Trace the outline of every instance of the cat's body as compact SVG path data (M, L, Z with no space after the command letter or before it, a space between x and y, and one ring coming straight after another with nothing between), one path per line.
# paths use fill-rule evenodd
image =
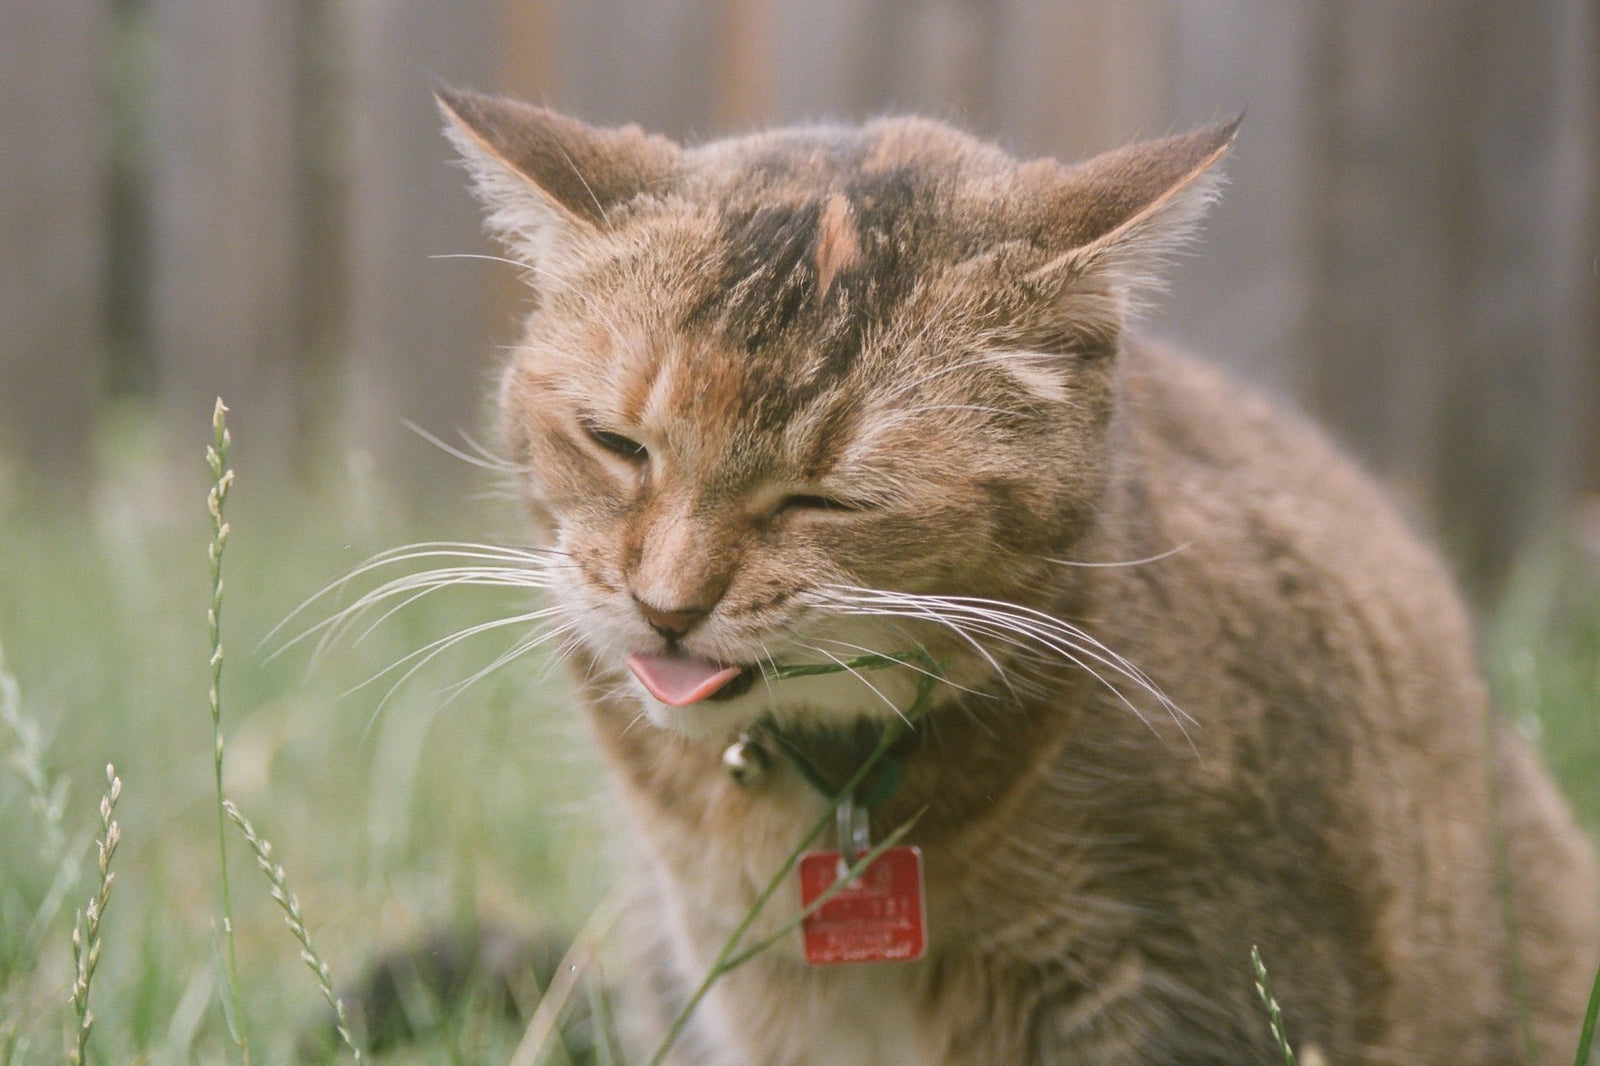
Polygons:
M916 838L926 854L933 955L921 963L819 971L779 952L722 983L701 1020L736 1050L728 1063L1227 1062L1272 1061L1249 958L1252 944L1266 952L1294 1040L1337 1062L1515 1062L1520 1042L1491 853L1485 692L1473 669L1473 635L1443 572L1351 469L1313 437L1186 361L1158 351L1125 351L1124 442L1101 532L1078 545L1074 558L1089 562L1132 561L1188 545L1154 564L1061 569L1062 616L1081 619L1108 647L1126 649L1196 721L1185 733L1168 717L1141 722L1110 692L1081 675L1063 678L1057 699L1029 701L999 723L941 715L907 762L908 781L881 821L892 826L928 804ZM682 979L701 973L820 803L797 781L746 791L719 773L719 745L696 751L657 731L626 728L637 707L601 701L599 737L624 779L660 873L633 935L657 934L661 953L690 955ZM1546 935L1523 949L1533 999L1550 1022L1546 1058L1575 1039L1586 967L1596 962L1591 918L1577 918L1578 943L1559 932L1591 907L1586 859L1548 788L1521 750L1501 754L1508 810L1520 812L1511 845L1522 927Z
M1231 127L1138 147L1075 168L1022 164L930 123L780 133L688 151L633 131L595 131L528 106L449 93L443 102L503 235L532 269L539 303L502 390L502 417L534 509L560 553L578 677L640 843L626 936L640 961L623 1005L645 1056L825 801L782 762L755 784L729 778L722 751L738 730L762 719L791 734L841 780L851 767L828 737L907 708L918 679L911 669L735 686L719 671L927 648L946 674L892 798L871 816L878 835L922 812L910 838L924 853L930 949L921 961L808 967L793 936L721 980L695 1014L671 1061L720 1064L1269 1063L1277 1056L1253 982L1250 947L1262 950L1293 1042L1333 1063L1518 1062L1522 1043L1497 870L1510 873L1526 995L1545 1061L1569 1059L1600 944L1591 856L1559 800L1521 743L1493 728L1468 621L1444 571L1359 475L1310 431L1182 356L1120 338L1124 308L1153 260L1197 214ZM786 889L759 918L752 939L792 918L799 900ZM1497 860L1492 775L1508 854Z

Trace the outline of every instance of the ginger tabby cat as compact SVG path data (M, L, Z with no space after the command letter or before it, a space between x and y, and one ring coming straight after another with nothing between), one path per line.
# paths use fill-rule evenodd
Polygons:
M1524 1059L1495 842L1503 834L1533 1038L1546 1064L1570 1062L1600 943L1595 870L1588 846L1528 748L1492 719L1470 622L1444 568L1360 474L1313 430L1187 357L1124 333L1130 310L1204 212L1237 122L1118 150L1077 165L1022 161L939 124L914 119L783 129L688 148L632 128L602 130L522 102L445 90L439 100L497 234L526 272L535 303L499 391L503 436L551 560L547 578L592 724L638 842L626 942L636 960L621 998L633 1061L644 1062L753 901L830 802L783 758L757 779L730 777L723 757L741 734L780 735L834 783L848 778L868 740L915 701L916 664L777 681L779 667L919 650L939 671L932 707L898 752L898 788L869 814L876 839L910 819L923 862L928 949L920 960L808 966L794 933L712 986L667 1061L713 1065L1281 1063L1254 987L1250 948L1259 944L1302 1062L1479 1065ZM801 906L789 886L760 914L750 938L780 929Z

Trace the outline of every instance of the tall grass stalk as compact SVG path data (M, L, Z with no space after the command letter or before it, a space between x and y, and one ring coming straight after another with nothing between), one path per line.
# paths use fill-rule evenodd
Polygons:
M1296 1057L1288 1041L1283 1023L1282 1012L1272 992L1270 979L1258 947L1252 944L1251 959L1256 978L1256 991L1266 1010L1272 1035L1284 1060L1285 1066L1297 1066Z
M886 850L904 837L916 821L915 817L850 866L846 872L808 908L770 936L745 948L744 938L776 892L785 883L807 849L834 823L838 807L852 795L904 734L929 710L933 688L941 674L940 667L925 651L893 656L871 655L840 663L788 668L777 680L803 675L896 666L921 669L918 690L911 708L902 715L888 720L874 750L832 798L825 813L811 827L763 889L718 954L704 978L673 1021L651 1059L650 1066L661 1064L699 1006L716 982L738 966L771 947L832 898L846 884L855 879Z
M45 859L53 864L60 860L65 846L62 825L66 786L64 779L52 783L43 769L43 744L38 724L23 714L19 683L6 669L4 649L0 646L0 724L10 736L14 747L10 762L26 789L30 806L40 821L45 838Z
M12 749L10 764L22 782L31 808L40 823L44 842L37 855L43 867L55 869L53 880L16 949L7 961L22 966L36 957L41 946L51 933L55 918L78 883L81 870L81 841L68 846L62 826L68 785L65 775L51 779L44 769L44 746L39 725L24 712L19 683L5 668L3 648L0 648L0 726L9 737ZM7 1059L0 1056L0 1066L6 1066ZM0 981L1 991L9 982Z
M72 946L76 973L71 996L77 1020L74 1048L69 1057L70 1066L82 1066L94 1018L89 1005L90 988L101 954L100 924L108 904L115 875L109 868L121 836L120 824L114 820L114 812L122 787L113 765L107 764L108 789L101 801L102 836L97 842L100 878L97 891L90 899L85 910L78 913L72 936Z
M19 1048L26 1049L26 1044L18 1032L18 1025L15 1019L10 1018L0 1021L0 1066L10 1066L20 1060Z
M614 889L592 913L562 958L509 1062L509 1066L533 1066L542 1061L546 1047L553 1035L573 991L586 968L593 962L601 942L619 917L626 897L622 891Z
M598 962L594 962L597 978L587 983L592 1033L592 1044L596 1061L595 1066L625 1066L616 1038L612 1007L603 970Z
M1589 1066L1592 1043L1598 1015L1600 1017L1600 971L1597 971L1596 977L1592 986L1580 1035L1575 1060L1575 1066Z
M227 815L239 828L255 854L258 865L270 882L272 897L283 911L286 924L301 946L301 957L317 979L321 992L335 1013L337 1032L357 1063L363 1063L362 1053L354 1040L343 1005L335 993L329 969L315 949L300 911L297 898L288 888L284 868L273 860L271 844L257 834L252 825L233 802L225 800L223 804Z
M1534 1031L1528 984L1521 947L1521 938L1513 891L1513 874L1505 830L1493 715L1485 715L1483 734L1487 797L1490 816L1490 830L1496 893L1500 904L1502 925L1507 938L1507 957L1509 962L1513 1001L1526 1061L1530 1066L1540 1066L1540 1057Z
M220 396L215 403L213 418L213 441L205 454L214 480L208 498L213 533L209 548L211 599L208 614L211 653L209 662L211 673L209 702L213 726L214 781L218 831L217 835L222 903L223 967L227 994L224 1003L228 1028L246 1066L249 1062L249 1048L243 1021L227 859L226 818L223 779L224 745L221 721L221 685L224 657L221 635L221 616L223 601L223 557L230 529L224 517L224 504L236 476L229 466L231 438L225 422L226 407Z

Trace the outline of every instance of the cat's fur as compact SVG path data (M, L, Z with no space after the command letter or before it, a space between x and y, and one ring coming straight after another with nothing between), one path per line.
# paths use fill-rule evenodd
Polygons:
M1494 844L1496 791L1527 1002L1545 1063L1569 1062L1600 944L1591 853L1527 748L1492 721L1469 622L1444 569L1363 478L1313 431L1183 356L1123 334L1129 308L1206 206L1234 124L1120 150L1075 167L1025 161L924 120L782 130L687 149L633 129L596 129L531 105L448 91L440 99L497 232L527 269L536 304L500 392L504 434L534 515L563 559L555 576L577 678L638 839L637 901L627 936L639 961L625 1006L643 1056L824 802L784 764L754 787L730 781L720 757L736 730L763 716L837 757L825 737L908 706L917 676L909 669L764 684L724 701L672 708L648 696L623 667L627 654L679 651L726 664L813 662L925 645L947 670L896 797L873 815L879 835L926 808L910 839L924 850L931 949L921 962L808 968L793 937L717 984L672 1061L721 1064L1268 1063L1279 1061L1253 982L1250 946L1261 946L1294 1044L1329 1063L1511 1063L1524 1055ZM799 904L783 892L754 930L775 929Z

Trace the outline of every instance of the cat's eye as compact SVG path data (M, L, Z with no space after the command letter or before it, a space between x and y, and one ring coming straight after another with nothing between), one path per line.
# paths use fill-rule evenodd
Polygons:
M586 425L585 429L592 440L604 449L627 459L636 461L646 459L648 454L645 446L621 434L601 429L592 425Z
M863 510L863 505L834 497L818 494L793 494L782 498L774 511L774 515L805 511L844 512L853 512Z

